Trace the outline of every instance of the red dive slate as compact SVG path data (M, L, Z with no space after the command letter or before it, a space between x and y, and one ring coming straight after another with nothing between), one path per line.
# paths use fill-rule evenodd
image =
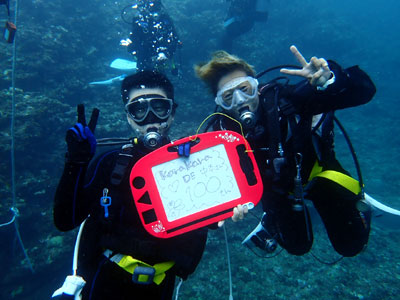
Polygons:
M233 131L216 131L197 135L196 139L188 137L170 143L150 153L138 161L131 171L130 182L133 198L143 225L151 235L161 238L167 238L182 234L219 221L231 217L233 213L233 208L240 204L246 204L251 208L257 204L261 198L263 189L260 174L252 152L243 136ZM182 157L178 156L178 146L187 142L191 144L190 157Z

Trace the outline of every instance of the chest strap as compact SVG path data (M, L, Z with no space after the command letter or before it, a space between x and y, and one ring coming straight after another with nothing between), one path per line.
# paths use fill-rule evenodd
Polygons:
M359 183L360 182L355 179L347 175L337 171L330 170L322 171L322 167L316 162L311 172L309 179L310 182L313 178L318 177L324 178L332 181L343 187L348 190L357 195L361 192L361 188Z
M127 173L129 165L130 165L133 158L134 147L133 144L127 144L122 147L117 159L113 170L111 175L111 179L110 180L112 184L118 186L122 181Z
M134 283L146 285L153 282L159 285L163 281L166 276L165 272L172 268L175 262L171 261L164 262L151 265L127 255L119 254L112 255L112 250L106 250L103 254L111 261L115 263L123 269L132 275L132 280Z

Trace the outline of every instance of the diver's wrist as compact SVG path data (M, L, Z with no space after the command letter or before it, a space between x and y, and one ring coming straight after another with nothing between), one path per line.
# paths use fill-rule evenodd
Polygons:
M335 74L331 71L330 70L331 75L329 79L325 82L325 84L321 86L317 86L317 90L322 91L323 91L327 89L329 85L333 84L335 81Z

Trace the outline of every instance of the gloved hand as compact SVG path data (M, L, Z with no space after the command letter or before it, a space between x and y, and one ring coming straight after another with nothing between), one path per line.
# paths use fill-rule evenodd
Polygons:
M68 162L83 164L87 163L91 160L95 153L97 143L94 134L99 114L99 110L96 108L93 109L90 121L88 125L86 125L85 112L84 105L80 103L77 107L77 111L78 119L76 124L67 131L66 136L67 147L68 149L66 156Z
M52 298L59 297L60 300L63 299L73 299L78 300L82 299L81 292L86 283L86 282L82 277L75 275L69 275L71 276L67 276L66 280L64 282L62 287L57 290L53 293Z

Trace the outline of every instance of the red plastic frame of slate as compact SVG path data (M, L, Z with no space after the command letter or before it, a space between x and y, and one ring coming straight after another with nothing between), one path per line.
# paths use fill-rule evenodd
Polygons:
M234 131L215 131L197 135L195 141L191 136L170 143L152 152L139 160L131 170L130 183L132 193L135 204L144 228L152 235L159 238L168 238L188 232L228 218L233 215L233 208L240 204L247 204L251 209L260 201L263 190L263 185L253 153L244 137ZM190 156L186 158L178 155L178 146L187 142L191 143Z

